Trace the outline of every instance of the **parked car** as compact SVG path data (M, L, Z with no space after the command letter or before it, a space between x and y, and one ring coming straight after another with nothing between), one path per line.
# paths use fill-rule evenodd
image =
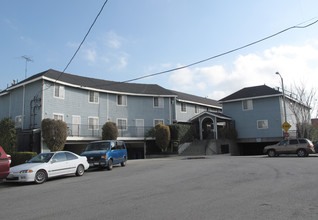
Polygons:
M314 146L314 150L315 148L316 153L318 153L318 141L315 141Z
M108 170L112 170L114 164L121 164L121 166L126 166L127 156L127 151L125 143L123 141L111 140L104 140L102 141L98 141L92 142L87 146L85 150L81 155L82 156L86 156L89 163L89 166L92 167L107 168Z
M49 178L64 175L70 174L74 174L77 176L82 176L89 167L86 157L83 157L71 152L67 151L56 151L58 152L41 153L31 159L23 164L12 167L9 174L5 180L7 182L35 182L39 184L43 183Z
M2 179L6 178L9 173L10 167L10 165L8 157L3 148L0 145L0 179Z
M310 140L303 138L299 138L297 139L286 139L274 145L266 146L264 149L264 153L269 155L269 157L278 156L281 154L296 154L300 157L305 157L311 154L315 153L314 145L313 144Z
M9 161L10 166L11 164L11 155L7 154L8 159Z

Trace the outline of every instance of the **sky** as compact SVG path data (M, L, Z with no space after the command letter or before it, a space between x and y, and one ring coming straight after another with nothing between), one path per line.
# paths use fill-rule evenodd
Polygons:
M65 71L71 74L121 82L188 65L235 49L272 35L293 26L303 26L318 20L318 0L312 0L196 0L108 0L104 8L76 56ZM138 80L132 82L137 83L157 84L165 88L218 100L245 87L256 86L265 84L271 87L281 87L281 78L274 73L279 72L283 79L286 90L293 90L296 86L308 89L317 89L318 75L318 22L306 28L291 29L271 38L237 51L182 69ZM1 31L0 40L0 90L6 89L14 80L19 81L49 69L64 70L82 41L106 0L56 0L52 1L34 0L0 0L0 25ZM29 58L28 63L24 57Z

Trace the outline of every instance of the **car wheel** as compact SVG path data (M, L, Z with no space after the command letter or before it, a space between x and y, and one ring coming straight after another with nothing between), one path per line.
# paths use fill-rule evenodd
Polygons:
M299 149L297 153L298 157L306 157L307 156L307 152L303 149Z
M122 163L121 161L121 165L122 167L126 166L126 161L127 161L125 156Z
M269 157L273 157L277 155L276 154L275 150L271 149L270 151L269 149L267 153Z
M37 184L41 184L45 182L47 178L47 173L43 170L39 170L35 175L35 181Z
M85 170L83 166L84 165L80 165L77 167L76 174L75 172L76 176L82 176L84 174Z
M107 171L108 170L112 170L113 168L113 163L111 159L108 161Z

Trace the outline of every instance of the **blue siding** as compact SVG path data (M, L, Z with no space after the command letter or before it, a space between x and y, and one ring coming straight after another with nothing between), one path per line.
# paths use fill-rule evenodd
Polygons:
M282 124L280 102L278 97L271 97L273 98L253 99L253 110L243 111L242 108L242 102L240 101L229 103L223 103L223 113L231 117L235 120L235 124L238 134L238 138L255 138L278 137L282 137L282 130L281 126ZM257 120L268 120L268 129L257 129Z
M189 119L205 111L216 112L220 112L222 111L215 108L199 105L198 104L186 103L186 112L182 112L181 109L181 102L177 101L176 106L176 116L177 114L176 120L180 122L188 122ZM198 107L198 111L196 114L195 111L196 106Z
M30 129L30 118L32 113L32 124L36 124L39 125L41 118L41 109L36 109L34 112L30 105L35 96L38 96L38 98L41 98L41 81L37 81L15 89L9 90L9 94L0 97L1 105L0 109L1 113L0 114L0 118L6 117L10 117L14 122L17 115L18 116L22 116L23 120L23 129ZM35 117L33 116L33 112L35 113Z
M44 114L44 118L53 118L53 114L64 114L64 121L68 124L72 124L72 115L77 115L81 116L81 124L86 125L88 124L88 117L99 117L99 125L102 125L108 121L111 121L116 123L118 118L127 119L127 126L135 126L135 119L144 119L144 126L148 127L148 126L152 127L154 119L163 119L165 124L170 124L171 111L170 98L164 98L164 108L153 108L153 97L145 96L139 96L127 95L127 106L121 106L117 105L117 94L99 92L99 103L89 103L89 90L65 86L65 94L64 99L54 97L54 86L52 85L45 90L44 101L45 102L43 110Z
M9 117L10 101L10 94L8 94L0 96L0 119L7 117Z

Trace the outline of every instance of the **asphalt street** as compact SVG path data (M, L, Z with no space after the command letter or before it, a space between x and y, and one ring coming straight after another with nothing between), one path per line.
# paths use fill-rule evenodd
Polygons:
M318 157L299 158L295 156L290 156L271 158L264 156L239 156L219 155L204 158L192 159L181 157L127 161L127 167L116 166L112 171L100 170L90 170L81 177L70 176L48 180L42 185L30 184L16 184L0 183L0 214L8 219L148 219L262 219L318 219L318 213Z

